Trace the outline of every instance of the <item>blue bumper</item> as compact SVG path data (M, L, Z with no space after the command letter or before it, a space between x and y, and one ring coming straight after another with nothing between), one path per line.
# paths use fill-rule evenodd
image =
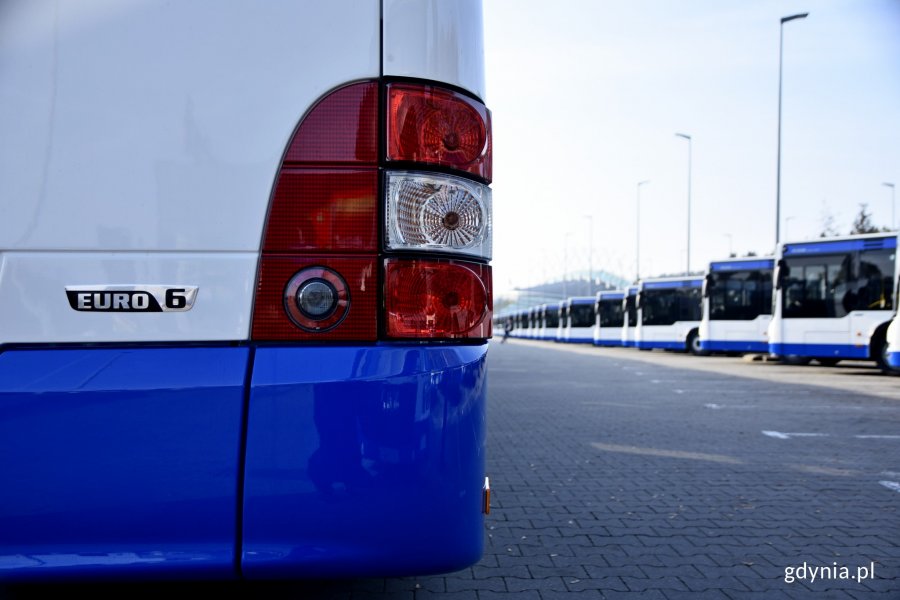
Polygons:
M408 346L357 348L260 348L257 352L251 387L245 489L243 572L247 578L407 575L457 570L475 563L482 554L484 532L481 508L485 461L486 345L478 346Z
M687 344L683 341L640 341L636 343L636 347L640 349L656 349L679 350L685 350Z
M730 341L708 340L701 340L700 343L701 350L709 352L761 352L765 353L769 351L769 346L767 342L749 341Z
M485 405L485 346L245 347L37 350L10 350L0 354L0 576L0 581L73 578L143 579L153 577L204 579L396 575L450 571L468 566L480 559L483 544L482 489L484 473Z
M594 339L592 343L596 346L609 347L619 347L623 346L622 340L598 340Z
M571 338L564 340L567 343L575 343L582 344L580 343L589 344L593 344L593 337L577 337L575 338Z
M776 356L797 356L819 358L869 359L869 348L866 346L859 346L847 344L790 344L778 343L769 345L769 352Z

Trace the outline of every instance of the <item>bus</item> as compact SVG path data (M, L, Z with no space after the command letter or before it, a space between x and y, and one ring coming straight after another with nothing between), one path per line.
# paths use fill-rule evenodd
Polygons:
M71 3L17 2L0 11L0 188L0 583L68 580L258 580L416 575L456 571L477 563L483 553L490 487L486 479L486 358L492 331L492 116L485 102L483 23L480 1L451 2L274 0L263 2L116 2L85 0Z
M771 320L774 261L772 257L747 257L710 262L703 286L702 318L699 329L699 342L702 351L714 353L768 353L767 328Z
M630 286L625 290L622 301L623 311L623 321L621 333L621 346L626 347L635 347L635 333L638 321L637 300L637 296L639 289L639 284L634 286Z
M593 326L595 321L594 312L595 297L591 296L585 296L583 297L572 297L567 300L567 317L563 334L563 341L570 343L593 343Z
M595 304L595 313L596 317L593 329L593 344L599 346L622 346L622 329L625 319L623 300L626 293L622 290L597 292Z
M565 342L565 335L570 312L570 298L566 298L559 303L558 314L558 322L555 340L557 342Z
M888 358L887 330L896 309L895 286L898 277L897 232L838 237L809 241L784 243L779 246L777 254L773 316L769 328L769 353L788 362L806 364L814 360L823 365L832 365L845 359L874 361L883 371L889 371Z
M641 350L663 349L667 350L688 351L696 355L703 353L699 343L699 328L701 317L702 288L704 277L698 276L652 278L641 280L637 300L637 325L635 333L636 347Z
M540 328L538 338L542 340L555 340L559 323L559 303L545 304L541 305L539 313L540 323Z

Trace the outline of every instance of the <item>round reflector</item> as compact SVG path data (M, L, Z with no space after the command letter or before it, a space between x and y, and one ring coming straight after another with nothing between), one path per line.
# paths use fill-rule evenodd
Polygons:
M300 328L312 332L324 332L338 325L347 314L350 302L349 289L343 278L331 269L316 266L304 269L296 273L289 281L284 290L284 308L291 320Z

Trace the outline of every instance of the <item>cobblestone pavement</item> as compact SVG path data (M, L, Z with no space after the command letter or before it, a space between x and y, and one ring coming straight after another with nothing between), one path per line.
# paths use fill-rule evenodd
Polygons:
M757 370L753 377L741 377L740 361L722 358L723 370L680 368L696 357L625 350L568 349L551 343L515 342L492 345L489 357L488 468L493 490L492 514L486 518L486 548L482 562L471 568L442 576L221 587L222 593L256 596L303 598L492 600L501 597L529 600L623 598L666 599L900 598L900 402L890 396L900 379L886 377L873 385L874 369L858 368L844 374L887 393L856 394L849 385L825 387L769 380ZM824 370L807 366L805 378L813 384ZM874 565L874 576L843 580L863 574ZM154 596L170 595L171 589L150 590Z

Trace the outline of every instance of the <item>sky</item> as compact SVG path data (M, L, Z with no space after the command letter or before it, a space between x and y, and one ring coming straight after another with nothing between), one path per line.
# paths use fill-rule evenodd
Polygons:
M864 202L876 226L892 227L892 191L883 182L900 183L900 0L558 0L484 0L486 99L493 121L494 288L499 298L515 290L580 272L605 270L628 279L685 272L687 265L689 171L690 175L690 268L700 272L708 262L736 253L772 254L775 244L780 18L808 11L809 17L784 24L781 165L781 242L817 238L828 216L839 233L846 234ZM635 269L639 234L640 270ZM675 133L691 135L690 143Z

